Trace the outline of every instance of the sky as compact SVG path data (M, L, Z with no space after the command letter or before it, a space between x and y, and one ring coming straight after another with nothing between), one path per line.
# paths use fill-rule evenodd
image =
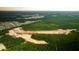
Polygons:
M79 0L0 0L0 8L1 6L0 10L37 10L42 11L40 10L53 11L79 11ZM9 8L4 8L7 7ZM22 8L17 8L20 7ZM13 7L13 8L12 9L12 7Z

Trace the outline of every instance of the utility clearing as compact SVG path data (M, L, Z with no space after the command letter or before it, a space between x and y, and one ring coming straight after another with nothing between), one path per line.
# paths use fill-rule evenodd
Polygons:
M39 31L24 31L21 27L17 27L19 28L16 28L9 30L8 36L9 35L16 38L16 37L20 37L24 39L26 42L30 42L36 44L48 44L46 41L42 40L38 40L31 38L32 34L63 34L67 35L72 31L76 31L76 29L69 29L64 30L62 29L54 30L50 30L46 31L48 30L43 31L45 30Z

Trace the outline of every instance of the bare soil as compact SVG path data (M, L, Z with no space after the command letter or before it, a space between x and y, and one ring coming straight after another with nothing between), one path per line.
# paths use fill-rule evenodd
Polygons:
M74 31L77 29L68 29L64 30L62 29L54 30L46 31L48 30L43 31L45 30L41 31L25 31L20 27L16 28L15 28L11 30L10 29L8 34L11 36L16 37L20 37L24 39L26 41L36 44L49 44L47 42L43 40L39 40L33 39L31 38L32 34L63 34L68 35L71 31L75 30Z
M6 50L6 46L5 48L4 44L0 43L0 50Z

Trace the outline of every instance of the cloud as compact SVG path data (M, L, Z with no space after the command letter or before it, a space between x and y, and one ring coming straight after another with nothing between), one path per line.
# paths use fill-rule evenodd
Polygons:
M20 9L23 10L59 10L57 11L61 10L72 11L76 11L77 10L78 12L79 8L79 1L77 0L71 0L73 1L69 0L1 0L0 2L0 6L3 7L27 7L25 8ZM17 10L17 9L16 8L16 10Z

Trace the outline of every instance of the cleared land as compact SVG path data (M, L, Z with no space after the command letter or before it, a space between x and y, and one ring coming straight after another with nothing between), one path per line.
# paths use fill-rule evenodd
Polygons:
M6 46L5 48L4 44L0 43L0 50L6 50Z
M26 41L31 42L35 44L48 44L46 41L42 40L36 40L31 38L32 34L64 34L68 35L70 32L74 30L75 31L77 30L75 29L69 29L65 30L61 29L49 31L24 31L21 27L19 28L15 28L11 30L10 29L8 34L11 36L16 37L20 37L24 39Z

